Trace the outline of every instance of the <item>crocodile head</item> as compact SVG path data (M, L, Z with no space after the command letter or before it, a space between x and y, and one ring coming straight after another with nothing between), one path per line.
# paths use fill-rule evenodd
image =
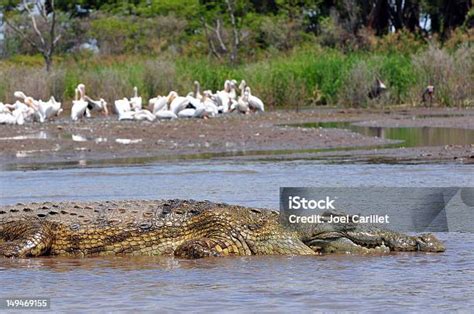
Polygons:
M400 251L441 252L445 251L445 247L443 243L430 233L411 236L397 232L379 228L372 225L365 225L349 223L343 224L319 224L303 231L301 238L304 243L318 253L340 253L369 254L386 253Z
M392 232L387 232L386 236L381 232L373 233L362 231L358 233L356 232L345 233L339 232L325 232L314 234L308 237L303 238L303 242L310 247L316 252L321 253L352 253L356 254L365 253L386 253L398 251L442 252L445 251L445 245L432 234L423 234L416 236L409 236Z

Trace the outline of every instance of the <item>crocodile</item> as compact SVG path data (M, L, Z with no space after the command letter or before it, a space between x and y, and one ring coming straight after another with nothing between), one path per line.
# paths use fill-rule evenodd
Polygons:
M351 223L332 225L315 224L310 227L297 229L286 227L282 224L278 211L245 207L205 201L183 200L160 200L148 201L128 200L124 201L85 202L48 202L12 205L0 207L0 257L15 257L64 256L83 257L113 255L169 255L181 258L198 258L214 256L283 255L312 255L330 253L386 253L394 251L408 251L441 252L445 250L444 245L433 234L424 234L412 236L372 226L362 226ZM323 217L329 218L327 212Z

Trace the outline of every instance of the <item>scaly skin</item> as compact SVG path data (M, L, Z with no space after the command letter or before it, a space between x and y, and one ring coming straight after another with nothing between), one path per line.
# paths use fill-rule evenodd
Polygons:
M390 251L426 251L431 252L444 251L444 246L432 234L413 237L373 227L365 228L348 224L335 227L317 227L304 231L291 231L280 225L278 212L274 211L207 202L170 200L168 201L132 201L76 203L72 202L31 204L0 207L0 256L9 257L29 257L51 255L83 257L109 255L172 255L185 258L198 258L210 256L245 255L311 255L321 253L384 253Z

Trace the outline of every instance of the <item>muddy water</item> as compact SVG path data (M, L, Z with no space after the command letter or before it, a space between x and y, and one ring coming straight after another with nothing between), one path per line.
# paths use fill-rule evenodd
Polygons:
M474 144L474 130L470 129L454 128L428 127L378 127L362 125L350 122L322 122L318 123L306 123L297 125L297 126L309 128L337 128L346 129L368 136L400 141L398 146L405 147L443 146L444 145L465 145Z
M61 311L72 309L79 311L153 310L232 311L301 311L318 310L383 311L400 307L405 311L433 311L472 310L474 303L474 235L470 233L443 233L437 235L446 242L448 249L444 254L402 254L379 256L268 257L222 258L189 261L170 258L101 258L83 259L43 258L27 260L0 260L0 297L26 296L51 298L52 310ZM144 166L28 171L4 171L0 173L1 204L47 200L77 199L182 198L208 199L246 205L278 208L279 186L474 186L474 165L331 165L312 162L251 163L217 162L204 162L163 163Z

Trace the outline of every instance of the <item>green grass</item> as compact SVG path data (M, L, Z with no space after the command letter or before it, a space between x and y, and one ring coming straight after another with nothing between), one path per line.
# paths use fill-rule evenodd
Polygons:
M352 68L360 61L366 62L374 71L390 88L390 100L393 104L409 102L410 91L419 79L412 62L412 56L392 53L368 53L360 52L347 54L331 49L323 49L319 47L299 48L291 53L277 55L271 58L233 67L225 63L204 57L182 57L176 60L151 58L146 56L91 57L87 60L79 58L62 58L54 64L54 69L64 74L55 76L55 80L62 79L63 91L55 90L57 99L69 101L74 95L74 90L79 82L86 83L88 94L97 97L104 97L108 102L124 97L130 97L133 86L137 86L142 96L146 98L167 94L171 89L185 95L193 89L193 81L197 80L201 83L202 89L221 90L226 79L246 80L253 93L261 98L269 108L290 108L311 104L318 94L319 103L328 104L338 104L338 96L345 83ZM0 99L8 98L12 92L11 87L20 84L17 88L28 92L28 79L17 79L13 73L0 79ZM5 68L15 69L21 67L28 66L41 71L33 57L10 60L0 64L0 73ZM45 90L51 89L45 79ZM369 77L366 81L372 81L376 78Z

